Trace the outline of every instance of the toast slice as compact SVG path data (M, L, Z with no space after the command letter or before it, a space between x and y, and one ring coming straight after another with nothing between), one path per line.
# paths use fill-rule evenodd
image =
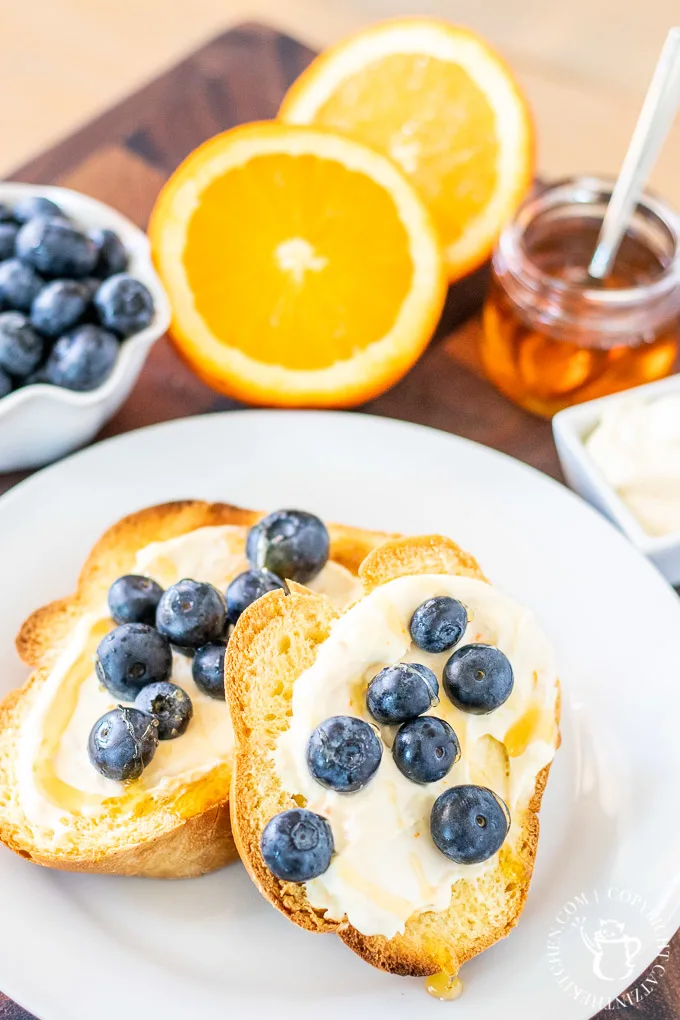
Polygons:
M155 877L189 877L217 869L237 858L230 826L228 806L233 737L227 704L208 698L192 691L194 718L186 734L174 741L162 741L142 779L108 796L110 781L98 776L87 760L85 749L88 727L115 703L90 707L84 696L109 698L95 678L91 659L100 637L113 626L105 604L110 583L126 572L148 573L165 586L193 573L190 552L201 546L201 566L195 577L223 586L246 566L244 549L247 532L264 514L220 503L185 501L151 507L124 518L108 530L92 550L80 574L76 592L35 611L23 625L16 640L19 655L34 671L24 687L11 693L0 706L0 840L17 853L41 865L75 871ZM340 594L353 585L361 561L386 535L330 524L332 580L340 580ZM178 754L186 754L193 728L195 741L214 742L220 753L213 753L197 767L170 784L162 773L164 762L170 767ZM60 728L76 725L79 711L83 715L84 735L75 758ZM97 795L81 796L80 773L87 776L84 789L94 782ZM159 780L152 789L145 789L145 776L154 768ZM74 661L72 651L77 634L80 654ZM76 791L67 783L76 768ZM187 659L184 668L192 684Z
M359 801L382 776L389 745L384 748L381 765L366 788L351 794L329 793L308 777L305 796L289 774L282 782L282 746L293 731L296 711L295 686L303 675L305 698L310 694L310 670L319 660L328 665L330 647L351 659L353 648L346 625L362 606L378 594L384 599L395 586L422 574L419 584L431 587L431 597L446 574L467 591L490 588L476 561L446 537L427 536L390 540L371 552L359 570L366 595L341 617L326 601L297 585L287 597L272 591L244 612L230 642L225 665L225 681L237 735L231 802L232 828L240 856L261 893L291 921L313 932L335 932L350 948L372 965L394 974L424 976L441 973L453 978L462 964L507 934L519 918L528 892L538 840L538 813L553 753L559 742L559 685L552 669L540 681L536 672L531 683L542 687L541 719L544 761L518 791L509 834L499 853L485 866L446 884L442 909L413 910L389 937L371 930L368 922L354 925L343 911L342 897L329 897L330 886L339 876L373 907L400 893L404 885L374 887L401 852L392 841L369 875L371 848L351 858L352 872L343 864L360 827L373 817ZM302 884L279 881L266 867L259 845L266 822L281 811L306 806L327 818L333 831L336 853L326 874L333 875L319 891L321 877ZM469 779L448 781L449 786L465 781L491 787L508 798L512 756L522 753L522 724L508 730L508 746L490 736L461 740L464 760L473 756ZM346 668L350 713L371 722L364 703L367 682L385 663L400 661L409 642L408 619L402 615L393 625L406 643L361 673L357 684L356 663ZM430 839L428 815L413 833L413 847ZM320 713L318 702L305 702L314 706L312 728L336 711ZM442 702L434 715L457 711L440 690ZM375 840L379 842L383 815L377 801ZM522 626L536 626L526 610L522 610ZM305 729L298 761L304 770ZM345 824L339 825L335 811L342 811ZM425 661L417 648L412 661ZM339 683L331 669L328 682ZM440 673L448 652L439 661ZM438 854L432 843L427 852ZM463 732L467 725L458 715Z

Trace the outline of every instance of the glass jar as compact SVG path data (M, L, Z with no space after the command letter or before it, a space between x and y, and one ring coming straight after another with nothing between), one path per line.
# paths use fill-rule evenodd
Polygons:
M663 377L671 371L677 355L680 312L680 221L674 211L659 200L646 195L638 205L609 277L598 283L587 272L613 183L595 178L582 177L562 181L527 199L503 232L493 254L491 283L483 314L482 360L488 377L507 396L531 412L548 418L563 407Z

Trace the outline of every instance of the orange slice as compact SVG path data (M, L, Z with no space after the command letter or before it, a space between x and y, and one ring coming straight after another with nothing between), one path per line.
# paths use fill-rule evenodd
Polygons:
M167 183L154 208L149 229L154 258L170 298L173 317L171 333L180 353L197 373L214 388L247 402L291 406L351 406L377 395L399 379L422 353L438 321L446 294L445 272L434 225L417 192L393 163L359 143L326 130L264 122L242 126L215 137L190 155Z
M390 156L417 186L432 212L444 247L449 280L455 280L485 262L503 225L510 218L533 180L533 128L527 104L507 67L488 45L468 30L434 19L413 17L384 22L351 37L318 57L290 88L279 111L279 118L287 123L319 125L338 130Z

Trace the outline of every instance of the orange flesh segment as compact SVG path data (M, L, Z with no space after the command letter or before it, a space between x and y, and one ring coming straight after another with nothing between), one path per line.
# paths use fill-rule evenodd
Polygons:
M277 153L256 156L212 181L205 189L188 226L183 263L196 308L215 338L264 363L304 370L324 368L352 355L388 334L412 284L413 269L408 236L390 195L367 176L351 170L333 159Z
M448 246L459 238L469 222L486 208L496 189L499 149L495 114L486 96L459 65L422 54L406 53L386 56L368 65L337 86L334 92L314 115L314 123L337 129L391 156L415 183L434 214L442 241ZM400 99L395 109L395 94Z

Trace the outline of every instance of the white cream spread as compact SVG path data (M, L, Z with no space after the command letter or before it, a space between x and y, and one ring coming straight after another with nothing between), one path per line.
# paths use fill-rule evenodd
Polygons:
M29 824L43 831L43 837L59 841L74 814L92 817L105 813L118 798L132 798L141 793L164 798L175 789L197 779L230 758L233 748L233 731L226 703L203 694L192 680L190 659L173 651L172 679L192 697L193 717L186 732L178 739L160 742L153 759L137 782L129 785L106 779L88 762L87 745L90 730L98 718L121 702L100 685L93 668L93 656L100 639L114 626L105 603L95 612L82 616L46 681L42 684L23 727L18 750L18 789L21 806ZM247 567L244 548L248 528L237 526L204 527L173 539L151 544L140 551L130 572L146 574L166 587L184 577L207 581L224 590L231 579ZM358 580L343 567L330 561L309 587L328 596L338 609L357 599L361 589Z
M507 803L513 820L507 839L514 840L521 832L520 816L532 794L538 772L553 759L558 737L556 718L557 678L552 648L531 613L488 584L472 578L441 575L398 577L361 599L334 623L329 636L319 648L315 662L295 682L289 728L283 733L274 752L275 769L285 790L305 797L308 808L328 818L332 828L336 852L327 871L304 885L311 904L336 920L346 919L363 934L390 937L404 930L406 921L415 912L444 910L450 902L452 885L461 877L476 878L495 866L496 857L476 866L457 865L440 853L432 842L429 826L430 808L439 794L448 787L469 782L492 788ZM306 746L313 728L332 715L351 714L373 722L365 706L366 685L383 666L402 661L417 661L431 666L440 681L440 703L429 713L448 720L458 736L463 754L443 781L421 786L410 781L397 769L390 752L394 729L382 726L383 755L379 770L363 790L345 795L324 788L314 781L306 763ZM505 704L487 715L471 715L455 709L441 687L442 670L451 652L429 655L412 644L408 628L412 614L423 601L442 594L458 598L468 609L469 623L461 644L478 641L498 646L508 657L514 670L514 689Z
M604 412L600 421L585 443L587 451L607 481L615 490L649 535L660 536L680 531L680 390L652 400L633 398L616 401Z

